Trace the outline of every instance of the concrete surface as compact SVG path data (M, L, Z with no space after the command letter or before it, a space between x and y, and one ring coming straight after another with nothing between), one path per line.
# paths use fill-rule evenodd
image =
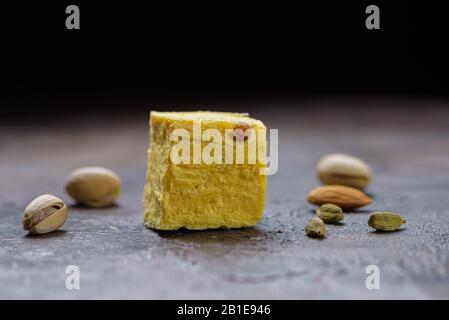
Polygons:
M29 118L23 122L1 124L0 132L0 299L251 299L449 299L449 105L444 102L416 102L412 105L399 102L360 102L350 104L321 101L266 105L252 114L273 128L279 128L280 164L278 174L269 177L265 215L257 228L194 232L156 232L145 228L142 223L142 191L144 186L147 140L147 112L101 116L82 114L68 118ZM323 240L310 239L302 232L307 220L313 217L313 207L304 200L308 191L318 185L313 167L320 156L329 152L344 152L364 158L373 167L374 179L368 191L374 198L373 204L356 213L346 214L344 226L328 226L328 237ZM122 177L123 185L118 206L104 209L88 209L74 205L63 189L64 181L71 170L83 165L102 165L114 170ZM42 193L51 193L61 197L70 205L69 219L61 231L42 236L28 236L21 226L22 211L29 201ZM400 232L374 233L367 225L368 214L375 209L400 212L409 221ZM80 290L68 290L65 286L67 264L80 267ZM380 269L380 290L367 290L365 268L376 264ZM247 111L244 106L232 105L241 111Z

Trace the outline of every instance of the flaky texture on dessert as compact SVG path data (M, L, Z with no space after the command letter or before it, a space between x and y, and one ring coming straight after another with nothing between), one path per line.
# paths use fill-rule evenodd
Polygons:
M160 230L175 230L181 228L196 230L215 228L236 228L254 226L260 219L263 212L266 187L266 176L261 174L261 169L266 168L266 135L259 136L258 146L262 149L263 159L251 164L246 162L242 164L225 164L225 147L223 142L222 163L207 164L202 162L198 164L188 163L175 164L169 159L172 146L178 142L169 140L174 129L183 129L192 133L193 124L200 122L202 132L208 129L218 129L224 136L226 132L242 126L256 130L266 129L261 121L250 118L248 114L242 113L234 113L199 111L197 112L151 112L150 119L150 147L148 151L147 178L144 193L144 222L146 226ZM201 139L202 150L212 141ZM249 141L244 140L246 154ZM190 143L194 140L192 135Z

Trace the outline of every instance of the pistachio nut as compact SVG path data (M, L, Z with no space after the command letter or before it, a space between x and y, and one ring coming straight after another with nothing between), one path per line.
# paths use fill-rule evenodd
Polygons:
M371 168L362 160L352 156L343 154L329 154L322 157L319 161L317 166L318 176L323 183L327 185L343 185L361 189L365 188L369 183L371 179Z
M66 183L66 191L76 201L81 204L92 207L104 207L112 205L115 201L120 191L120 179L117 174L108 169L101 167L82 167L72 172L69 176Z
M33 234L45 234L60 228L67 221L68 211L66 204L60 199L50 194L44 194L34 199L24 210L24 216L22 221L24 229Z

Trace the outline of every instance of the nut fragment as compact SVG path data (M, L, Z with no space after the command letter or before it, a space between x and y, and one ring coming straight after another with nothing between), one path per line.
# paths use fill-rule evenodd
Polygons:
M33 234L45 234L60 228L66 222L68 213L67 207L61 199L49 194L44 194L34 199L24 210L24 216L22 221L24 229Z
M66 183L66 191L71 197L79 203L92 207L103 207L112 205L120 192L120 178L115 173L108 169L100 167L84 167L76 170L71 173Z
M248 124L244 122L239 122L234 126L233 131L233 137L234 141L243 141L248 140L249 136L250 138L251 130L251 126Z
M348 210L358 208L371 203L371 198L361 191L357 189L350 187L338 185L331 185L325 186L318 187L309 192L307 199L310 203L317 205L322 205L328 203L334 204L338 206L344 210Z
M319 178L325 185L344 185L360 189L365 188L369 183L371 179L371 171L369 166L362 160L352 156L343 154L329 154L322 157L318 163L317 168Z
M310 237L325 237L327 233L326 228L324 223L320 218L316 217L313 217L308 223L305 229L306 234Z
M393 231L399 229L403 223L406 223L406 219L403 219L399 214L387 212L373 212L370 216L368 221L368 225L377 230L386 231Z
M337 223L345 218L342 209L336 205L327 203L322 205L318 208L316 210L317 217L318 217L326 223Z

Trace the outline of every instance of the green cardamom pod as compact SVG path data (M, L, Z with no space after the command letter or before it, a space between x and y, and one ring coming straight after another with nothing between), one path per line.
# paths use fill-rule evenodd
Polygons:
M308 223L305 229L306 234L310 237L325 237L327 233L326 228L324 223L320 218L316 217L313 217Z
M322 222L329 223L333 223L331 224L337 223L345 218L344 217L343 211L339 206L332 204L329 203L321 205L318 209L317 207L316 211L317 217L324 221Z
M386 231L391 231L399 229L403 223L406 223L406 220L402 218L399 214L387 212L374 212L369 216L368 225L377 230Z

